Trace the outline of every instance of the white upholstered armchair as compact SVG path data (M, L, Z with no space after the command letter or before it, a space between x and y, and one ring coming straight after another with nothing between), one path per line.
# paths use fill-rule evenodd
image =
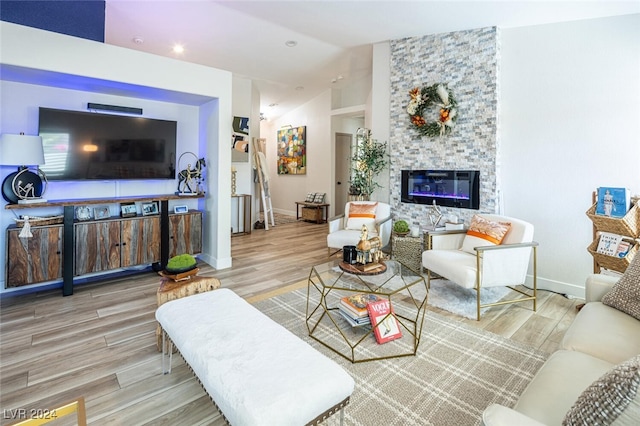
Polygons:
M422 255L422 266L427 270L428 286L432 278L432 274L436 274L466 288L475 289L477 294L477 320L480 320L481 308L497 305L527 301L533 301L533 310L536 311L537 281L537 243L533 240L534 228L532 224L518 219L504 216L485 214L477 214L473 219L467 231L453 232L447 231L430 233L426 251ZM506 286L521 294L520 298L481 305L480 297L483 287ZM533 254L533 284L531 292L513 287L525 283L532 254Z
M389 244L392 227L390 205L385 203L373 201L351 201L345 204L345 213L328 219L329 231L327 238L327 243L329 255L341 250L346 245L355 245L359 242L363 223L368 226L369 233L369 237L380 236L383 248Z

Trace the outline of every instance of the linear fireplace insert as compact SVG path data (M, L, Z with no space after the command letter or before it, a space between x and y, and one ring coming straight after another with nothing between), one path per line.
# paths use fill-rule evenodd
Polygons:
M401 195L401 201L406 203L425 204L431 204L435 201L437 205L441 206L472 209L478 210L480 202L479 196L480 172L465 170L402 170Z

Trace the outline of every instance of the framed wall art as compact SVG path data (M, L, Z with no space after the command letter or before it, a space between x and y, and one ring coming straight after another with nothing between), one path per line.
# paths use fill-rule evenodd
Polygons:
M232 162L249 162L249 117L234 117L232 125L233 129L232 138Z
M277 135L277 166L278 174L298 174L302 175L306 174L306 126L300 126L296 127L289 127L278 130Z

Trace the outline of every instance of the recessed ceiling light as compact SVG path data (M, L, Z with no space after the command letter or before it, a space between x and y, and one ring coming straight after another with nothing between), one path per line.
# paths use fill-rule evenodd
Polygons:
M132 39L134 43L139 44L143 44L144 40L140 37L135 37Z
M285 42L285 45L288 47L294 47L298 45L297 41L293 40L289 40Z
M277 103L272 103L267 106L271 107L274 107L278 105Z
M175 44L172 49L173 52L177 54L182 54L184 51L184 46L183 46L180 44Z
M295 87L296 92L297 91L301 91L304 90L304 87L302 86L299 86Z

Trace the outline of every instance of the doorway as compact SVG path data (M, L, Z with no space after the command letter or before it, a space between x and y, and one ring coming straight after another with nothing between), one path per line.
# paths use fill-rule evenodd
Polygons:
M350 176L350 161L353 138L351 134L335 132L335 186L334 190L335 198L335 203L334 210L336 216L344 213L344 208L348 199Z

